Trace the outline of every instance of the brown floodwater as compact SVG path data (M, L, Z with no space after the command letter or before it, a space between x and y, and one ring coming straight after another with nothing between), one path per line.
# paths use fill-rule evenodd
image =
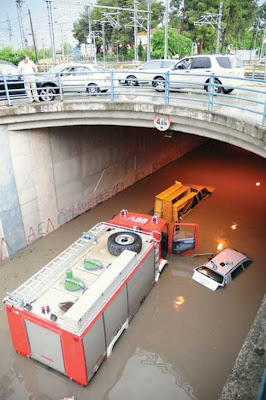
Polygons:
M77 385L64 376L35 361L24 358L16 354L12 346L3 305L0 311L0 400L58 400L66 396L75 396L75 400L91 399L96 400L163 400L217 400L243 343L265 292L266 273L265 254L266 235L265 231L266 211L266 164L265 160L241 149L214 141L210 141L107 201L31 245L10 259L1 263L0 296L4 297L6 291L15 288L97 222L109 219L122 208L144 213L151 213L154 196L176 180L186 183L204 184L216 187L215 192L185 217L185 222L199 222L199 253L215 252L219 243L236 249L248 255L253 261L249 268L241 274L226 287L213 292L191 280L193 268L203 260L186 256L180 257L168 256L169 264L132 321L129 328L118 341L111 356L104 362L95 376L86 388Z

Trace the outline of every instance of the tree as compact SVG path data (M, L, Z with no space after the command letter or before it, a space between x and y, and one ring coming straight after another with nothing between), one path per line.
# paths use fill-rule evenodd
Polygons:
M36 61L36 57L34 51L31 49L25 49L13 50L11 46L10 46L0 49L0 59L7 61L16 65L22 60L24 55L27 54L30 58L31 60L35 62Z
M177 54L182 57L191 53L192 41L188 38L182 35L178 34L176 30L170 28L168 31L168 57L172 57ZM152 38L152 49L153 47L152 56L154 58L164 58L164 41L165 29L160 27L154 34Z

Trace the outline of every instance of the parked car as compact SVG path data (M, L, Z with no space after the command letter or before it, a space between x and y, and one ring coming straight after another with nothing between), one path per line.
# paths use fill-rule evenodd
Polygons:
M25 96L24 83L22 78L18 73L18 68L14 65L3 60L0 60L0 99L3 100L7 100L6 89L4 84L4 80L3 76L5 76L9 92L10 97L11 99L15 97L21 96Z
M200 55L190 56L183 58L174 65L173 67L169 68L169 89L176 89L190 88L197 89L205 89L208 93L209 89L210 74L215 74L216 75L214 83L221 86L215 86L215 92L229 94L234 90L231 86L240 86L244 84L241 81L233 78L244 78L244 68L242 60L237 56L233 55L214 54L210 55ZM157 91L164 91L165 87L165 75L154 77L153 85ZM233 79L226 79L227 76Z
M219 287L223 287L238 275L241 271L245 270L251 261L247 256L235 250L228 248L226 248L217 254L203 265L196 267L193 274L192 279L210 289L214 291Z
M101 67L91 65L77 64L60 64L50 69L47 74L36 75L36 79L40 101L53 101L59 93L59 79L61 80L62 90L63 93L73 92L80 93L84 92L93 95L95 95L101 92L107 92L110 87L110 74Z
M170 60L153 60L146 63L134 70L129 70L118 75L118 79L120 84L125 84L129 86L137 86L141 84L151 84L156 78L158 74L166 72L170 68L176 64L176 60Z

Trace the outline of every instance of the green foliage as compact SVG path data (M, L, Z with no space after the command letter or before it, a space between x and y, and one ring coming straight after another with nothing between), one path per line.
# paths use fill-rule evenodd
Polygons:
M49 48L45 49L47 48L41 49L39 50L38 53L39 60L43 59L47 59L52 58L52 49L50 46Z
M22 60L24 55L27 54L30 58L32 61L36 62L36 59L34 51L30 49L25 49L13 50L11 46L9 47L7 47L0 49L0 59L3 60L7 61L16 65Z
M222 31L222 40L220 50L225 50L225 48L229 43L233 44L235 48L245 48L248 44L248 40L243 40L243 38L252 27L258 10L257 1L255 0L230 0L223 0ZM195 42L199 43L200 52L215 52L216 40L217 33L216 29L209 25L193 25L203 14L210 13L217 14L220 0L185 0L185 15L183 28L184 32L184 35L190 38ZM178 0L172 0L177 3L178 3Z
M180 58L191 53L192 41L188 38L182 35L178 34L176 30L170 28L168 31L168 57L171 58L175 55L178 54ZM164 58L164 41L165 29L160 27L154 34L152 38L152 49L153 47L152 56L154 58Z

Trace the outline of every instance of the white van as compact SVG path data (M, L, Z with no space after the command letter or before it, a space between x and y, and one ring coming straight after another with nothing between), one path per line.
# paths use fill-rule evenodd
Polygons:
M178 61L174 66L169 69L169 89L181 89L185 88L202 89L209 91L209 80L211 74L215 74L215 78L214 83L221 86L215 86L215 93L221 93L228 94L233 91L235 87L243 85L243 81L234 78L244 78L244 68L242 60L237 56L233 55L213 54L211 55L198 55L185 57ZM165 76L159 76L154 78L153 85L157 91L164 91L165 85Z

